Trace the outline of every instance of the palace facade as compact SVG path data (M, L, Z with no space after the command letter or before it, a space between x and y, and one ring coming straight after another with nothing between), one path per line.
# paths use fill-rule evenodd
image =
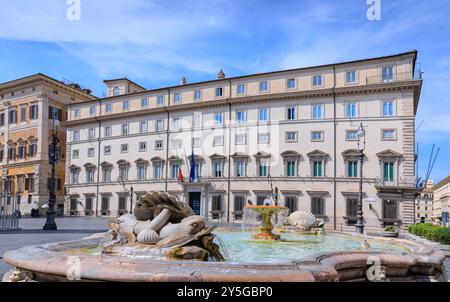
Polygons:
M82 90L79 85L73 84L68 85L42 74L37 74L8 82L0 83L0 167L2 206L5 211L15 203L14 208L19 210L24 215L29 215L32 209L41 209L43 205L48 203L49 196L48 187L48 182L51 170L48 153L50 138L54 128L61 142L60 146L61 154L65 155L66 130L61 123L66 120L66 105L71 103L82 102L94 99L87 90ZM65 158L63 155L56 167L57 185L57 208L63 209L64 200Z
M184 77L179 85L148 90L125 78L105 81L108 97L68 105L66 164L66 214L114 216L129 212L137 198L149 190L167 191L191 206L197 214L225 222L236 222L242 219L243 208L249 200L255 204L260 204L271 195L271 185L279 189L279 198L291 211L305 209L324 219L327 229L354 230L359 193L358 128L362 122L366 139L363 173L363 196L368 198L363 207L366 229L373 232L393 223L405 228L415 220L415 198L419 191L416 187L415 162L415 118L420 96L422 81L415 68L417 52L413 51L396 55L318 66L228 78L221 70L215 80L189 84ZM194 166L195 181L189 181L190 166ZM180 167L185 181L179 180Z

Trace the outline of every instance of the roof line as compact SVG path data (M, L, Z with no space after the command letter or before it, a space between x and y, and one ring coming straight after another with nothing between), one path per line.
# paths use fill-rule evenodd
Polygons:
M146 88L140 85L133 81L132 81L126 77L122 77L124 78L119 78L106 80L102 81L105 83L117 81L125 80L129 82L134 85L139 86L137 87L144 89L142 90L147 90Z
M31 80L34 78L38 79L39 77L43 77L43 78L60 85L64 85L66 87L71 90L73 90L86 96L88 96L92 98L97 99L97 97L93 95L87 93L80 89L77 89L66 84L54 78L42 73L38 73L26 76L6 82L0 83L0 89L1 89L16 82L18 82L26 80ZM91 101L93 100L88 100Z

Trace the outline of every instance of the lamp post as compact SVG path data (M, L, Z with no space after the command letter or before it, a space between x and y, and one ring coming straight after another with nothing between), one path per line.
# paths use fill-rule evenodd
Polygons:
M59 154L58 146L59 140L55 132L53 132L52 137L52 142L49 147L49 159L51 166L51 176L49 182L50 182L49 186L50 192L47 215L47 219L45 224L43 228L45 230L57 230L57 226L55 220L55 212L54 208L56 201L56 182L55 167L58 160Z
M364 234L363 210L363 165L364 157L365 143L366 145L365 138L365 132L362 122L359 127L357 132L358 142L358 147L360 164L359 183L359 197L357 215L356 231L360 234Z

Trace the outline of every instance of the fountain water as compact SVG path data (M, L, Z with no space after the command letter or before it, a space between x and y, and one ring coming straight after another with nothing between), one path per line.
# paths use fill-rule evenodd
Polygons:
M286 221L288 213L288 208L283 206L263 205L249 205L244 208L243 225L244 228L254 227L259 225L259 230L260 232L254 235L254 239L265 240L279 240L281 235L273 234L272 230L273 230L275 226L283 224Z

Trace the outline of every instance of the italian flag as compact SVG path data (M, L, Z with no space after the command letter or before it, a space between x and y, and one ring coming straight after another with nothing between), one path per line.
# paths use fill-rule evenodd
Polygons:
M177 154L177 158L178 174L178 181L180 182L184 182L184 179L181 168L181 162L179 157L178 156Z

